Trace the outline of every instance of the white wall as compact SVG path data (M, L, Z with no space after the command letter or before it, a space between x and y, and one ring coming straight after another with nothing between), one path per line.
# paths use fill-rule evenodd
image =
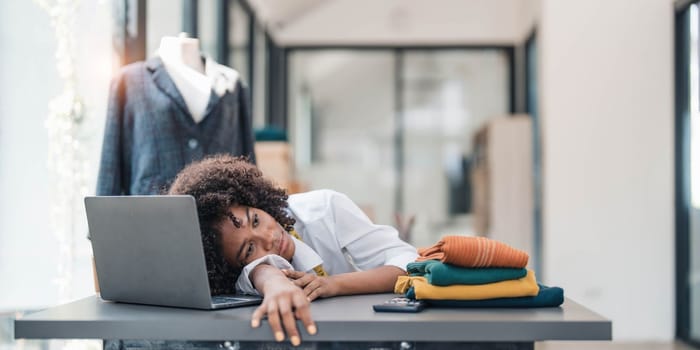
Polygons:
M48 220L48 196L50 181L47 174L48 138L44 123L48 114L48 101L62 90L62 84L58 77L54 58L56 45L48 14L32 1L13 0L0 2L0 114L0 311L40 308L60 302L55 280L58 276L57 267L59 263L58 242L50 231ZM108 84L111 71L111 20L109 3L88 1L81 3L76 23L78 49L77 63L79 91L86 103L87 113L84 129L87 138L91 168L95 171L101 137ZM89 246L85 238L86 230L78 228L74 234L74 258L64 264L71 267L73 278L68 298L76 298L93 292ZM94 176L90 176L89 188L94 188Z
M524 43L528 38L532 31L536 29L539 21L539 17L541 10L541 0L520 0L517 5L517 10L519 13L518 24L519 36L518 43Z
M58 79L52 62L54 46L48 21L27 21L26 18L38 18L47 17L35 3L30 1L4 2L0 3L0 55L0 145L0 235L0 280L3 286L0 290L0 310L22 304L27 305L39 298L42 292L51 288L51 279L55 270L57 254L52 249L53 243L48 235L47 210L46 196L39 195L48 191L46 180L47 137L42 124L47 112L47 100L59 91ZM4 53L14 52L21 47L23 55L9 55ZM27 46L24 42L33 42L33 46Z
M672 189L673 160L672 5L669 0L603 0L581 1L543 0L541 6L539 38L540 101L543 137L544 177L544 272L547 283L563 286L568 296L613 320L613 335L615 340L667 340L673 337L675 313L674 288L674 235Z

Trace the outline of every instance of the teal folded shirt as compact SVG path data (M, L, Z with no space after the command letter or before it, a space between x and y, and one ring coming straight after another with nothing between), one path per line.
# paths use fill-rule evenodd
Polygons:
M527 275L527 271L524 267L519 269L513 268L466 268L448 264L435 260L428 260L420 262L412 262L407 265L407 271L412 276L423 276L431 284L437 286L486 284L496 282L523 278Z
M552 307L559 307L564 301L564 292L562 288L558 287L549 287L538 283L540 288L537 296L529 297L505 298L501 298L481 300L425 300L430 306L458 308L529 308ZM415 293L412 286L405 295L410 298L415 298Z

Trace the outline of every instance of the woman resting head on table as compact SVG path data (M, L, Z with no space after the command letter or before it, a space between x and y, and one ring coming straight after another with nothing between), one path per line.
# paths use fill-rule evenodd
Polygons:
M343 194L329 190L319 190L289 196L262 176L261 172L244 158L217 155L189 165L179 173L170 188L169 193L175 195L187 194L195 197L201 229L210 284L212 294L231 294L235 292L263 295L263 303L253 312L251 325L257 328L265 314L277 341L285 340L285 333L294 346L301 342L295 319L300 319L310 335L317 333L308 304L315 299L343 295L391 292L398 276L405 274L406 265L417 258L416 249L399 238L396 230L392 227L373 224L357 205Z

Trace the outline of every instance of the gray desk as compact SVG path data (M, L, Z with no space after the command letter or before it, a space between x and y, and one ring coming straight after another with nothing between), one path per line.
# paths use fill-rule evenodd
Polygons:
M503 344L515 344L514 349L531 349L535 341L550 340L611 340L612 326L610 321L574 302L567 299L562 307L535 309L447 309L429 308L418 314L375 313L370 305L389 299L391 294L340 297L314 301L311 310L319 331L314 337L302 332L303 342L375 342L404 341L417 343L436 342ZM274 341L267 323L256 329L250 328L250 317L254 307L209 311L203 311L106 302L95 296L32 314L15 321L15 338L41 338L151 339L166 340L203 340Z

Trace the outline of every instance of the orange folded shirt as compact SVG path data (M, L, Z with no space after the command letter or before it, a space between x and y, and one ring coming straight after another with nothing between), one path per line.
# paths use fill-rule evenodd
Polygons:
M529 258L528 254L499 241L493 240L483 237L459 236L444 236L438 243L430 247L418 249L419 256L415 261L422 261L434 259L447 263L463 267L473 268L488 267L501 267L524 268L527 264Z

